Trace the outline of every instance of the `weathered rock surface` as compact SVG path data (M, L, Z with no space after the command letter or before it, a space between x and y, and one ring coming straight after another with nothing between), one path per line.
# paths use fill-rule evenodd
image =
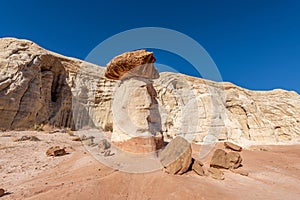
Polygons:
M151 79L155 79L159 77L158 71L157 70L154 66L153 64L156 60L152 52L148 52L144 50L136 50L138 51L127 52L117 56L114 58L107 64L105 73L105 77L110 78L108 79L118 80L130 77L134 77L135 76L147 78Z
M191 164L192 160L191 154L192 154L191 144L186 140L179 136L174 139L170 141L170 142L161 153L160 152L159 158L167 173L174 174L182 174L188 170Z
M241 147L230 142L224 142L224 144L225 148L230 149L234 151L240 151L238 152L242 151L242 147Z
M103 129L111 129L113 124L112 113L112 99L116 82L104 77L105 68L72 58L66 57L53 53L42 48L30 41L11 38L1 38L0 43L0 113L1 117L0 124L0 129L17 129L32 128L36 124L52 124L59 127L65 127L80 128L86 126L99 127ZM204 141L207 135L211 135L220 141L229 139L240 145L257 144L268 144L300 142L300 96L296 93L282 90L264 91L252 91L238 87L230 83L217 83L180 74L168 73L161 73L159 78L154 81L154 87L157 92L157 100L160 106L159 110L161 117L162 130L166 138L173 138L178 135L183 136L191 141L200 142ZM116 77L121 78L121 74Z
M217 149L214 153L212 158L210 164L211 167L218 168L231 169L231 168L235 169L241 166L242 158L238 152L230 152L228 153L221 149Z

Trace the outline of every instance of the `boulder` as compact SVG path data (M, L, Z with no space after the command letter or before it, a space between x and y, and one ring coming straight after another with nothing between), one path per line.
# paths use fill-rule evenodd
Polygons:
M182 137L179 136L174 139L170 141L170 142L165 148L159 155L159 158L167 173L172 174L178 174L180 175L186 172L189 168L191 164L192 160L192 151L191 144L186 140Z
M54 156L54 157L58 156L62 156L67 154L65 150L65 148L61 148L58 146L54 146L56 147L51 147L46 151L46 155L49 156Z
M242 151L242 147L241 147L230 142L224 142L225 149L226 148L234 151L238 151L238 152Z
M241 166L242 160L242 158L239 153L235 152L230 152L226 154L227 167L228 165L230 169L231 168L236 169Z
M230 152L228 153L221 149L217 149L214 153L211 160L210 165L211 167L218 168L230 169L231 168L235 169L241 166L242 158L238 152Z
M192 170L196 173L201 176L204 176L205 174L205 172L203 168L203 163L201 161L193 159Z
M221 149L217 149L214 153L211 160L210 165L211 167L218 168L222 168L229 169L229 164L227 160L227 156L226 158L227 153L223 150Z

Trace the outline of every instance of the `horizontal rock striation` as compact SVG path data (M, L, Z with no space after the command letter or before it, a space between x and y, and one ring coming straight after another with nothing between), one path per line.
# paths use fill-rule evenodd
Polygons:
M20 129L31 128L38 124L52 124L59 127L81 128L86 126L97 127L107 130L112 130L113 124L111 107L116 83L120 80L110 80L105 77L105 68L101 67L76 59L62 56L44 49L30 41L11 38L1 38L0 43L0 113L1 117L0 124L0 129ZM300 142L300 97L297 93L282 90L262 91L252 91L238 87L230 83L218 83L181 74L167 73L160 73L160 77L154 81L153 85L157 92L162 128L165 138L173 138L178 135L195 142L207 141L211 139L224 140L231 140L244 145L255 143L269 144L283 142Z

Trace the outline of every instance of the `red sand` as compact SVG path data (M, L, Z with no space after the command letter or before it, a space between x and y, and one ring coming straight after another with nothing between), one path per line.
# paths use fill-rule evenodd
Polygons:
M72 137L65 133L47 134L43 132L28 132L0 132L0 188L4 188L8 193L0 200L17 199L62 199L66 200L81 199L143 199L147 200L168 199L270 199L300 199L300 145L280 146L255 146L241 152L243 159L243 169L249 172L249 176L242 176L225 170L225 180L221 181L206 177L199 176L192 172L179 176L169 175L161 171L143 174L133 174L116 171L105 166L93 158L85 149L80 142L71 141ZM57 145L64 146L70 154L60 157L48 157L44 154L48 148ZM13 138L23 135L35 135L43 141L36 142L32 141L12 142ZM207 169L209 156L204 162ZM195 144L194 150L200 149Z

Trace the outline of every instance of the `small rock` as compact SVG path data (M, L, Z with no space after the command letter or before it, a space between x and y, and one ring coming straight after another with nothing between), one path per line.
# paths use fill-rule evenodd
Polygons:
M81 141L81 138L80 137L76 137L71 140L73 141Z
M47 133L52 134L57 133L61 131L58 129L50 131Z
M242 147L241 147L230 142L224 142L224 144L225 148L230 149L234 151L238 151L238 152L242 151Z
M31 136L30 139L30 141L40 141L40 139L35 136Z
M228 164L227 164L229 167L230 168L236 169L241 166L242 158L239 153L235 152L229 152L228 154L227 152L226 159Z
M107 139L103 139L101 140L100 140L98 144L98 148L99 148L101 152L103 152L111 147L111 145L108 141Z
M5 194L5 190L1 188L0 189L0 197L1 197Z
M92 137L89 138L82 141L84 145L90 146L94 146L95 145L94 140L94 138L90 138Z
M178 174L180 175L186 172L189 168L191 164L192 160L191 154L192 154L191 144L186 140L182 137L178 136L170 142L160 154L159 157L160 160L165 169L165 172L172 174Z
M47 156L54 156L54 157L58 156L62 156L67 154L65 150L65 148L61 148L58 146L54 146L56 147L52 147L47 150L46 153Z
M104 153L104 157L113 156L115 154L110 152L112 151L108 149L109 150L105 150Z
M23 137L14 140L14 142L25 141L40 141L40 139L35 136L21 136Z
M225 179L224 174L221 170L216 168L210 167L208 170L208 172L210 172L211 177L218 180L223 180Z
M196 173L201 176L204 176L205 174L205 172L202 166L203 166L203 163L201 161L197 160L194 160L193 158L192 170Z

